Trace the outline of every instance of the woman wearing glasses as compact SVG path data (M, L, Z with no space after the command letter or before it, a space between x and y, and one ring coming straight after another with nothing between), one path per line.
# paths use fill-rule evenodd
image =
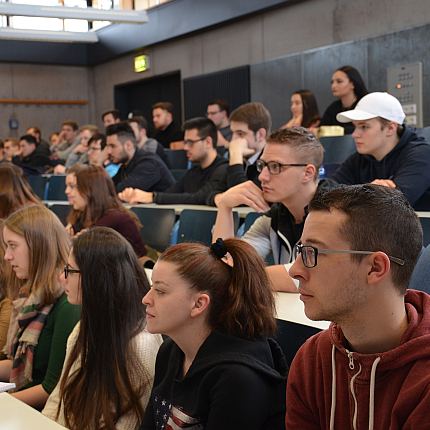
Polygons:
M48 209L43 206L26 207L13 214L6 220L3 232L3 237L6 248L4 258L11 267L19 281L19 291L11 291L10 296L15 297L6 346L7 359L0 361L0 381L15 383L17 391L11 395L38 409L42 409L49 395L56 385L60 376L66 350L66 341L79 318L79 308L70 305L59 281L59 276L66 262L70 247L68 235L58 218Z
M141 303L141 297L149 291L150 287L145 273L130 245L121 235L109 228L99 227L82 234L75 240L61 279L70 303L82 306L81 320L68 339L67 354L61 379L48 401L42 413L70 429L135 429L140 422L149 399L154 375L155 358L162 339L160 335L150 334L146 329L145 311Z
M276 330L273 292L265 270L265 265L252 246L238 239L233 238L223 241L219 239L209 248L199 244L182 243L167 249L161 256L154 267L152 278L153 287L142 300L146 306L148 331L152 333L163 333L170 337L161 346L157 359L155 379L150 402L141 425L140 430L175 428L179 420L189 428L234 430L285 429L284 419L285 409L285 384L288 367L285 359L277 343L267 337Z
M69 233L72 237L83 230L93 227L100 226L108 227L112 228L121 234L129 241L139 258L146 256L147 252L139 231L140 223L136 215L131 211L124 208L116 193L113 182L104 168L97 166L89 166L75 171L70 171L66 178L66 194L73 209L67 220L70 225L68 228Z

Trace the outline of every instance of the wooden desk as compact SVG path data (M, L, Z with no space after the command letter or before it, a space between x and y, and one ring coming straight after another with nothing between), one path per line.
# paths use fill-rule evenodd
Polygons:
M66 428L44 416L40 412L36 410L5 392L0 393L0 428L3 430L22 430L26 429L37 430L58 430Z

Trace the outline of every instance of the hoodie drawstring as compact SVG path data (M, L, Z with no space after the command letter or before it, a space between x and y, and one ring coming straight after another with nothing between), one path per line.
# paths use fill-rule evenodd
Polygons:
M375 388L376 368L380 361L380 357L377 357L372 365L370 381L369 410L369 430L374 430L374 406ZM332 397L330 417L330 430L334 430L334 423L336 404L336 368L335 355L336 349L335 345L332 345L332 355L331 359L332 369ZM356 378L361 372L361 365L359 362L359 370L352 378L350 384L350 388L354 401L354 406L353 429L356 430L358 409L357 401L354 390L354 382ZM352 371L354 368L354 357L352 352L346 350L349 360L349 367Z
M373 430L374 426L374 396L375 386L376 368L380 361L380 357L377 357L373 363L372 365L370 383L369 409L369 430Z
M332 345L332 361L331 359L332 365L332 400L331 404L330 423L330 430L334 430L334 419L335 415L336 399L336 378L335 357L335 349L336 351L335 345Z

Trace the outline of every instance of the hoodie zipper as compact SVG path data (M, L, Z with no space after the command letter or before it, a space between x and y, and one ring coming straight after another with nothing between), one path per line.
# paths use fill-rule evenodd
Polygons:
M357 420L358 406L356 396L354 390L354 383L355 379L361 372L361 365L359 362L359 368L357 373L351 378L350 385L350 389L354 402L354 406L353 425L353 429L356 430ZM348 350L346 350L349 360L349 368L353 371L355 367L354 362L354 358L353 353Z

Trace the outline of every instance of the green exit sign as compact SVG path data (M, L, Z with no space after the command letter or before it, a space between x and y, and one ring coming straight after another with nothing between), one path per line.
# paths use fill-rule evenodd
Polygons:
M142 55L134 58L134 64L135 72L141 72L147 70L149 67L149 59L146 55Z

